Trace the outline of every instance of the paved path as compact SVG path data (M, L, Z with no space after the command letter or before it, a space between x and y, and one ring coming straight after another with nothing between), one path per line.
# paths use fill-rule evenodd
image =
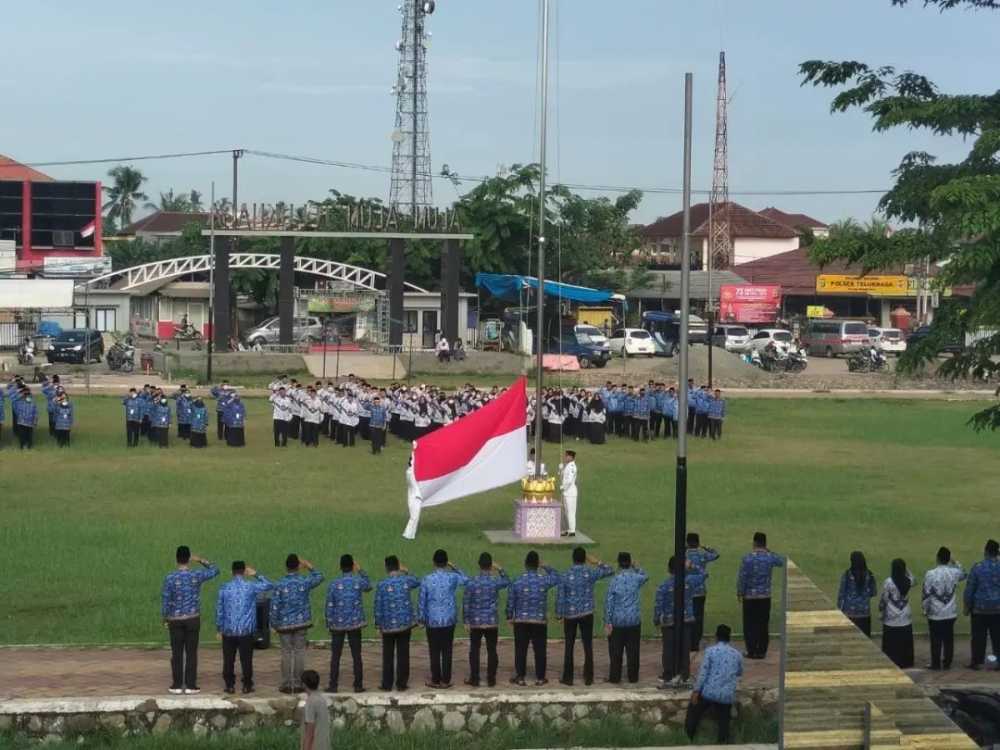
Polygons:
M45 698L121 695L149 695L164 691L170 680L168 650L161 648L107 648L17 647L0 649L0 700L15 698ZM922 669L909 670L908 675L920 684L937 687L966 685L1000 686L1000 673L956 668L968 662L968 639L963 637L956 642L955 668L946 672L932 672ZM779 641L774 640L768 658L763 661L747 661L744 686L777 687ZM255 653L256 681L261 694L275 693L279 682L279 650L273 648ZM201 649L199 658L202 687L207 691L221 690L221 651L212 641ZM660 642L646 639L641 648L640 687L653 687L659 674ZM426 643L415 641L411 649L411 686L420 689L429 672ZM378 642L364 642L365 687L374 689L378 687L381 647ZM569 690L558 683L562 663L563 641L551 640L548 651L548 690ZM500 643L499 689L508 688L513 656L513 642L504 638ZM460 688L468 670L466 640L460 639L455 643L454 682ZM314 646L307 652L307 665L318 670L325 681L329 667L329 650L324 646ZM607 676L607 642L602 638L595 641L596 685ZM346 649L341 666L342 688L350 689L350 659ZM919 665L923 665L928 649L926 638L918 636L916 644ZM581 688L582 650L577 647L577 689ZM691 671L696 674L699 655L695 654Z

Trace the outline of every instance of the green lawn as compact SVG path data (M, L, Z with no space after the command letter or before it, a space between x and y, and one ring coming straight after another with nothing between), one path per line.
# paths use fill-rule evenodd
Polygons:
M433 549L444 547L467 572L487 544L480 530L509 526L516 488L499 490L426 511L417 542L405 542L399 536L406 520L404 470L409 447L393 440L382 457L325 443L315 450L295 445L279 452L271 446L269 412L263 400L249 399L248 447L239 451L215 443L200 452L175 439L167 452L146 445L127 451L118 399L77 397L77 425L70 450L58 450L42 428L36 450L22 454L12 447L8 421L0 457L0 584L1 643L164 642L158 608L160 579L171 567L174 547L181 542L224 565L239 557L278 577L287 552L298 551L331 576L341 552L351 552L377 578L385 554L396 553L418 574L428 570ZM977 404L918 401L732 399L722 443L691 442L688 526L723 554L711 569L707 632L722 620L740 627L733 585L738 561L757 529L767 531L773 549L789 555L830 594L852 550L863 549L881 581L893 557L903 556L918 576L931 565L938 545L947 544L964 564L978 560L985 539L1000 532L994 525L1000 474L1000 435L975 435L964 423ZM674 442L645 445L615 440L601 448L579 442L580 528L599 541L593 552L611 561L619 550L630 550L651 574L644 605L650 617L655 586L662 577L672 545ZM518 571L526 549L502 546L491 551L509 570ZM563 569L568 563L568 549L545 551L545 561ZM211 613L218 578L205 588L205 611ZM547 445L546 462L556 463L556 449ZM318 612L325 587L313 597Z

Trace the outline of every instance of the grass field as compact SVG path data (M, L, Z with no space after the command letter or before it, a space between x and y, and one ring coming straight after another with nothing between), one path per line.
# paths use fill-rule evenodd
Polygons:
M207 450L197 452L175 438L166 452L146 445L127 451L118 399L76 397L77 425L70 450L58 450L42 428L32 453L12 449L8 423L0 456L0 619L1 643L164 642L158 607L159 586L177 544L184 543L226 568L233 558L245 559L270 576L280 576L285 555L293 550L313 560L330 577L341 552L351 552L377 578L384 555L395 552L418 574L428 570L433 549L444 547L467 572L487 544L480 530L509 527L515 487L499 490L426 511L416 543L399 539L406 518L404 471L409 447L391 439L387 453L375 458L362 445L352 450L325 443L315 450L295 445L279 452L271 446L269 412L263 400L249 399L248 448L230 449L211 440ZM731 399L722 443L691 442L689 526L723 554L711 569L707 632L722 620L740 627L734 585L737 564L755 530L767 530L773 550L788 554L830 594L852 549L863 549L881 582L893 557L904 556L917 576L929 567L938 546L946 543L966 565L978 559L985 539L1000 533L995 524L1000 471L1000 435L975 435L964 423L977 404L921 401ZM674 443L637 444L615 440L601 448L579 442L580 529L599 541L593 552L610 561L619 550L629 549L651 575L644 610L651 616L653 594L672 548ZM517 546L492 549L495 557L513 572L519 570L526 550ZM542 553L548 563L564 569L570 552L563 548ZM204 599L209 628L218 578L207 586ZM555 464L557 448L547 445L546 461ZM325 587L313 595L317 613Z

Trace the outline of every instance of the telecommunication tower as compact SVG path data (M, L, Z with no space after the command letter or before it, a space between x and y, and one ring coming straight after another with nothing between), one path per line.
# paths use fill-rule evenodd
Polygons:
M399 55L397 79L392 91L396 98L395 126L391 136L393 143L392 168L389 203L401 211L407 209L414 217L419 210L432 205L432 181L427 99L427 74L426 55L430 34L425 31L426 17L432 14L435 8L435 0L405 0L397 7L402 16L402 35L396 45Z
M710 203L709 247L708 256L709 272L713 269L728 269L734 262L731 229L731 212L729 208L728 175L727 97L725 52L721 51L719 61L716 126L712 185Z

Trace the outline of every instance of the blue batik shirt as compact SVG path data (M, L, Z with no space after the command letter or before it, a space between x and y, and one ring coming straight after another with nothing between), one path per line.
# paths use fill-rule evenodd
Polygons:
M208 419L208 415L207 408L203 406L202 407L192 406L191 415L191 428L193 432L200 433L206 432Z
M363 571L356 572L345 573L331 581L328 588L325 607L327 628L332 631L345 631L358 629L364 626L366 622L362 599L363 593L372 590L368 575Z
M695 570L701 574L701 578L697 586L693 591L692 595L695 597L702 597L707 595L707 580L709 576L707 568L708 563L712 562L719 559L719 554L715 549L704 547L698 548L688 548L686 551L686 558L693 566Z
M190 419L192 407L192 401L189 393L185 391L176 393L171 397L177 402L176 406L177 424L184 425L190 424Z
M618 413L622 412L623 402L622 394L618 390L614 390L609 393L607 405L607 410L612 413Z
M311 627L312 623L310 592L324 580L323 572L312 570L305 576L295 573L289 573L277 582L270 603L270 624L277 632Z
M870 616L870 601L876 594L876 581L870 571L865 571L865 577L860 587L849 569L842 576L840 582L837 601L838 609L850 618L862 618Z
M727 642L719 642L707 648L693 689L705 700L730 706L734 702L736 689L740 677L743 673L742 655Z
M594 589L596 582L601 579L613 575L613 570L611 566L603 563L594 567L584 564L576 564L570 567L565 573L561 574L556 597L556 616L567 619L581 618L593 614L595 608Z
M385 427L387 418L387 409L383 406L372 405L370 408L371 413L369 421L370 427L380 429Z
M417 620L411 597L411 590L420 587L420 580L414 575L399 573L390 575L378 583L375 590L374 609L374 624L383 633L403 632L409 630L415 626Z
M772 570L776 567L783 567L784 561L782 557L765 549L756 549L746 555L742 559L738 574L737 587L738 596L747 599L771 598Z
M458 569L435 568L433 572L424 577L421 581L418 600L418 620L428 628L437 628L454 626L457 621L457 608L455 597L457 589L468 584L470 579Z
M622 401L622 412L624 416L632 416L635 414L637 397L634 395L630 395L626 394Z
M973 566L969 574L964 594L965 606L975 614L1000 614L1000 558L994 557L984 559Z
M726 412L726 402L724 398L717 398L713 396L709 401L708 414L710 418L720 420L724 419Z
M219 570L213 563L204 564L204 569L192 570L187 568L175 570L167 575L164 580L161 592L161 615L164 620L187 619L199 616L200 612L200 589L203 583L219 575Z
M648 575L640 568L630 568L623 569L612 578L605 596L604 620L606 625L610 625L614 627L628 627L641 625L640 588L648 581Z
M74 419L74 412L73 405L68 402L64 404L60 403L54 406L55 429L60 430L68 430L72 427Z
M141 422L144 411L144 406L142 398L137 397L127 397L123 398L123 404L125 412L126 421L131 422Z
M234 395L233 391L229 389L223 390L221 386L213 386L210 392L212 397L216 400L216 412L223 412L227 405Z
M253 634L256 629L256 607L258 595L272 589L274 584L262 575L258 574L254 580L241 575L235 576L221 587L218 594L216 610L216 625L218 632L224 636L244 636Z
M153 426L161 428L167 428L170 424L170 409L168 404L155 404L151 410L151 419Z
M547 622L548 599L547 594L549 589L559 584L559 573L550 567L544 566L541 571L535 570L528 570L512 582L507 602L506 613L508 621L524 623L543 623Z
M659 586L655 594L653 624L660 627L671 627L674 623L674 602L675 578L672 574ZM703 577L698 571L686 571L685 577L684 608L684 623L694 622L696 618L693 605L694 591L699 585L703 585Z
M695 413L701 415L709 415L710 403L713 397L703 391L698 391L698 397L694 404Z
M31 396L26 398L20 398L14 405L13 410L16 417L16 421L18 425L33 427L37 425L37 408Z
M4 420L5 414L5 399L4 392L0 389L0 424L2 424Z
M641 419L648 419L651 411L652 401L648 395L642 395L636 397L634 401L634 410L635 416Z
M245 427L245 420L246 408L242 401L236 399L229 401L223 413L224 422L227 426L237 428Z
M496 577L488 572L482 572L469 580L464 589L463 596L463 623L470 628L496 628L499 624L498 607L500 591L510 586L510 581L506 573L502 569Z

